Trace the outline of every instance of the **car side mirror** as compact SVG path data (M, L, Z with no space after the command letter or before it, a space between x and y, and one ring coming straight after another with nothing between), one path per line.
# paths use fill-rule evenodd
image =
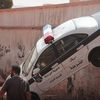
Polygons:
M33 71L33 75L37 75L40 71L40 69L39 68L35 68Z
M42 81L42 77L39 72L40 72L40 69L39 68L35 68L33 71L33 78L34 78L36 82L41 82Z

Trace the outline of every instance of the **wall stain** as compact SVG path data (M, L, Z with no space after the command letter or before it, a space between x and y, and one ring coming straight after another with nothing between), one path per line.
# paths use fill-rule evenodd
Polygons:
M24 58L25 56L25 46L21 43L18 42L17 44L18 52L17 54L18 58Z
M2 44L0 44L0 58L1 58L6 55L6 54L10 52L10 45L8 46L6 46Z

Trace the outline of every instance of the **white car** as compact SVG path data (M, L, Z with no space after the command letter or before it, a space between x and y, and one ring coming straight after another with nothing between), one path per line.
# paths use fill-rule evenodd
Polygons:
M45 92L59 83L65 79L69 77L78 71L82 70L85 67L90 63L91 63L96 67L100 67L100 12L99 12L95 14L90 16L81 17L69 20L58 26L52 30L48 28L52 28L51 27L50 25L45 27L44 30L46 31L44 32L45 38L44 36L39 39L36 44L36 45L32 50L30 54L23 64L21 66L22 71L21 73L21 77L22 77L28 81L30 85L30 89L33 93L33 91L39 95ZM51 32L50 34L47 32Z

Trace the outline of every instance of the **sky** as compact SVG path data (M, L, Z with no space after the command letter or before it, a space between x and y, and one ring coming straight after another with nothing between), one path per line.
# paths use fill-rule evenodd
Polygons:
M13 4L14 4L13 8L20 7L29 7L36 6L40 6L44 4L54 4L65 3L69 3L70 0L13 0Z

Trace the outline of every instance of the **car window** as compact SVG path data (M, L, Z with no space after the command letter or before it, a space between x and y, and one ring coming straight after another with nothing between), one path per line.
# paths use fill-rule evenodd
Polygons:
M39 67L43 74L44 73L48 73L46 72L50 71L50 64L52 64L52 62L53 62L59 57L64 54L64 53L69 51L77 45L82 41L89 35L85 34L74 34L72 35L71 35L64 37L61 39L57 41L46 49L40 56L38 59L37 64L36 62L35 68ZM54 65L56 63L55 61Z
M32 67L32 65L38 55L37 50L36 52L35 46L31 51L28 56L25 60L22 66L22 73L26 76L27 76Z
M58 51L60 57L63 53L64 53L68 51L77 45L85 39L88 35L86 34L72 34L74 35L70 35L61 39L55 43L55 45Z
M47 48L42 54L39 58L37 62L35 67L39 67L41 70L45 68L47 66L52 62L54 62L52 61L56 59L56 56L52 46L51 46Z

